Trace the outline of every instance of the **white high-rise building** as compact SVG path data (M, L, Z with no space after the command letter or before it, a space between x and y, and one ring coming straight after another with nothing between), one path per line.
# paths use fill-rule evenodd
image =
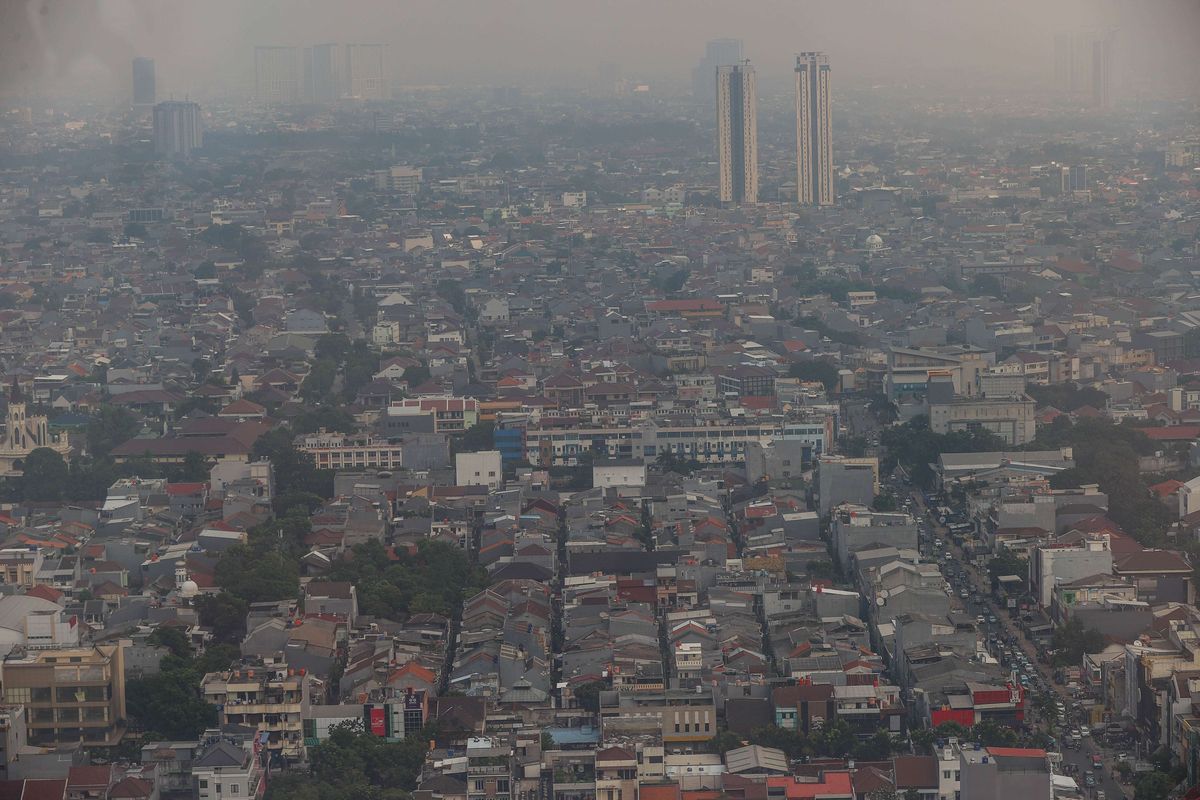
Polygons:
M345 78L348 97L367 100L382 100L388 97L385 63L385 46L381 44L345 44Z
M830 83L830 68L828 56L818 52L804 52L797 56L795 69L796 85L797 171L797 200L803 205L832 205L835 197L833 165Z
M718 131L719 195L721 202L740 203L755 203L758 198L757 127L756 119L757 95L755 71L747 60L733 65L721 65L716 68Z
M301 66L298 48L288 46L256 46L254 50L255 58L255 97L258 102L269 104L282 104L299 102L301 93Z

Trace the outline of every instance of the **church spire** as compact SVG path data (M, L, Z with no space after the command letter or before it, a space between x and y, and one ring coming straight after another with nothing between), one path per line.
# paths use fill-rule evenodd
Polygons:
M24 399L18 383L18 378L14 375L12 382L9 398L9 403L23 403Z

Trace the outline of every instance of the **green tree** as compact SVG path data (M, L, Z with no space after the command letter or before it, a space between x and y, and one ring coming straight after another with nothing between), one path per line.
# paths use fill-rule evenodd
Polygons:
M201 696L199 687L203 674L198 671L195 663L186 657L168 655L161 660L159 674L128 681L126 689L127 709L129 714L138 721L144 730L152 731L168 740L189 740L197 738L205 729L216 724L218 711Z
M223 590L247 603L287 599L296 596L299 578L298 563L294 558L278 549L271 549L269 543L265 542L256 547L244 544L235 545L224 552L216 564L214 575L216 582ZM282 543L282 529L278 536Z
M794 362L789 368L789 376L800 380L820 382L824 385L826 392L832 394L837 390L840 382L839 370L837 366L825 359L815 359L811 360Z
M102 405L89 421L86 434L88 454L95 458L105 458L114 447L136 436L141 428L141 424L136 416L126 409L109 405Z
M28 500L39 501L59 501L70 493L70 469L61 454L48 448L36 448L25 457L22 468L21 489L23 497Z
M1057 666L1072 666L1080 664L1085 653L1092 654L1100 652L1106 645L1106 641L1101 633L1093 628L1085 628L1077 617L1073 617L1067 623L1056 628L1052 640L1053 647L1056 651L1053 662Z
M494 421L480 421L466 430L457 442L456 447L456 452L476 452L494 449Z
M896 497L892 492L885 492L875 496L872 505L874 510L882 512L895 512L899 507Z
M1173 789L1175 784L1170 775L1160 771L1156 770L1144 774L1135 782L1134 800L1165 800Z
M277 490L282 494L293 490L311 493L327 499L333 495L333 475L331 471L317 469L311 455L296 449L290 429L280 426L259 437L251 451L256 459L268 458L272 463Z
M202 482L209 479L210 469L207 459L200 453L193 450L186 453L182 464L172 470L172 480L179 482Z
M1000 576L1015 575L1021 577L1023 586L1026 581L1028 573L1027 561L1019 556L1011 550L1001 547L995 557L988 562L988 572L993 584Z
M461 315L465 313L467 309L467 299L461 283L453 279L442 279L437 282L435 290L438 296L447 302L457 313Z
M429 736L424 730L399 742L391 742L363 731L361 723L340 724L331 729L329 739L311 749L307 775L291 775L287 772L271 781L266 796L268 800L293 800L300 798L322 800L400 800L415 788L427 751Z
M215 641L226 643L239 642L244 631L248 605L243 599L224 591L215 595L205 594L197 598L196 605L201 624L212 628Z
M191 647L186 635L178 628L167 626L161 626L156 628L147 638L148 643L167 648L174 657L181 659L191 658Z
M607 690L608 686L604 682L596 681L581 684L573 693L580 708L582 708L594 714L598 714L600 709L600 703L599 696L600 692Z

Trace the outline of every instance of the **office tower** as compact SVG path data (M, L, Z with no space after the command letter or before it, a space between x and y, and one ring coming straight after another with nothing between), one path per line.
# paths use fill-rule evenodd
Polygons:
M1071 37L1069 33L1059 33L1054 35L1054 74L1055 88L1060 91L1071 91L1072 85L1073 50Z
M354 98L368 100L382 100L388 98L385 65L385 46L381 44L346 44L345 49L345 78L348 95Z
M752 203L757 202L758 184L756 107L757 103L756 75L748 60L738 64L717 66L716 81L718 124L719 189L721 202Z
M743 60L743 50L742 41L738 39L725 38L707 41L704 55L697 66L692 70L693 97L706 102L712 97L716 87L715 82L716 68L723 65L737 64Z
M827 55L817 52L805 52L797 56L795 69L796 83L797 168L797 198L799 203L807 205L831 205L834 201L834 187L830 87L829 81L830 67Z
M304 97L306 101L316 103L327 103L336 101L341 95L341 71L338 56L338 46L334 44L318 44L304 49L303 65L304 81Z
M1083 191L1087 189L1087 167L1084 165L1073 165L1068 168L1069 180L1069 187L1071 191Z
M1087 169L1085 165L1061 166L1060 185L1060 193L1064 195L1079 191L1085 191L1087 188Z
M155 65L153 59L142 57L135 57L132 61L132 101L134 106L147 107L154 105L156 93L155 76Z
M1092 41L1092 105L1103 110L1111 109L1113 101L1112 90L1114 47L1114 37L1112 33L1107 33Z
M194 150L202 147L202 128L200 107L196 102L182 101L166 101L153 106L153 140L156 153L169 158L188 158Z
M269 104L296 103L300 98L300 67L296 48L288 46L255 46L255 97L258 102Z

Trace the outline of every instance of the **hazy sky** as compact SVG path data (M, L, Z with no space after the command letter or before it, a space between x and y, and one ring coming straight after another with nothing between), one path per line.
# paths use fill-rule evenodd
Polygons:
M904 82L960 82L1045 81L1052 67L1054 32L1089 28L1118 29L1122 83L1195 87L1200 81L1200 0L689 0L0 0L0 91L83 89L95 93L128 93L130 57L143 54L157 61L160 94L203 96L251 87L253 45L359 41L387 43L394 83L557 86L585 86L603 61L617 63L622 75L683 91L706 39L724 36L742 38L763 82L786 78L794 51L827 50L839 80L850 86Z

